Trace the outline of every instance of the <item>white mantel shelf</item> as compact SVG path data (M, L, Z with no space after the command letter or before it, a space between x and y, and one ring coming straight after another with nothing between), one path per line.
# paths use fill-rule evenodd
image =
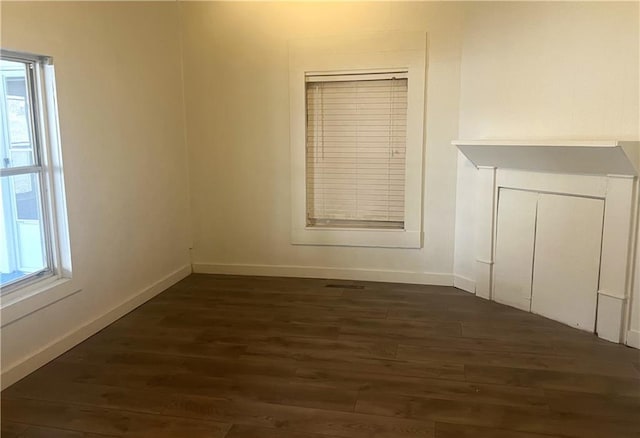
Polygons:
M476 167L488 167L517 169L530 171L595 175L626 175L637 176L640 153L640 141L601 140L597 141L589 140L581 141L557 140L456 140L452 142Z

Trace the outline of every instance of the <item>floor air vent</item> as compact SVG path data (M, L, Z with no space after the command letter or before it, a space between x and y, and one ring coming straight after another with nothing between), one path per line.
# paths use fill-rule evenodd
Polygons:
M336 288L355 289L364 289L364 286L360 285L337 284L328 284L324 286L328 288Z

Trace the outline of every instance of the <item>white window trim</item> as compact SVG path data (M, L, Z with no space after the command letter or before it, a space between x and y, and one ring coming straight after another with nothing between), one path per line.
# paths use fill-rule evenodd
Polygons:
M72 279L72 265L63 168L55 83L55 71L50 57L20 53L3 50L3 55L36 62L34 103L37 107L38 123L40 131L40 142L43 172L44 201L47 205L47 216L45 220L52 258L51 275L13 287L0 297L0 326L5 326L53 303L80 291Z
M290 61L289 79L290 85L290 136L292 209L291 240L292 244L410 248L420 248L422 244L422 203L425 92L426 86L426 33L381 32L376 34L307 39L291 41L289 57ZM306 219L306 152L305 147L306 123L305 74L354 73L373 73L406 70L408 75L408 91L405 199L404 229L332 229L308 227Z
M2 298L2 304L0 308L0 327L4 327L54 303L77 293L81 291L70 278L56 277L49 277L43 280L26 286Z

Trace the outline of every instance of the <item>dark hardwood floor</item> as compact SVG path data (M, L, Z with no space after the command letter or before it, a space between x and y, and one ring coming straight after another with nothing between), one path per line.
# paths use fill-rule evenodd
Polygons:
M611 438L640 437L640 351L603 341L590 334L447 287L304 279L192 275L2 393L2 437L42 437L327 438L331 437L364 438L436 437L441 438L537 438L548 437Z

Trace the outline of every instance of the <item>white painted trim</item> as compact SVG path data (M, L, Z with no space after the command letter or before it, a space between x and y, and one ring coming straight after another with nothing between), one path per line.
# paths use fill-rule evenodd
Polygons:
M74 286L72 279L65 278L61 278L54 278L45 280L23 290L16 291L16 295L10 294L0 299L0 327L3 327L46 307L81 291L82 290Z
M639 222L640 218L639 199L638 191L639 187L638 178L633 183L634 194L633 199L632 220L629 268L628 286L629 293L624 316L623 328L624 334L623 342L630 346L628 338L634 330L633 327L634 306L640 305L637 301L640 296L640 286L637 281L640 281L640 255L638 252L639 243ZM636 335L635 340L635 347L640 349L640 341Z
M106 312L100 316L55 340L29 356L6 367L1 373L1 389L3 390L65 352L128 313L171 286L189 275L192 271L191 266L185 265L135 294Z
M602 295L619 300L623 301L627 299L627 298L616 293L600 289L597 293L600 295Z
M583 174L596 175L619 174L637 175L638 149L640 142L621 142L616 140L604 141L564 141L526 140L522 141L512 140L457 140L452 142L476 167L483 166L495 166L499 168L505 168L571 174Z
M602 241L602 259L600 279L600 289L608 292L617 297L625 297L630 296L630 273L632 269L631 262L633 261L631 240L634 214L634 181L616 178L608 179Z
M499 169L497 173L497 187L546 193L590 197L605 198L607 193L607 179L605 176L583 175L567 174L508 169Z
M496 179L497 169L493 167L485 167L478 170L478 174L476 184L476 216L475 249L476 262L474 266L476 289L476 296L490 300L492 288L492 274L494 258L494 240L495 218L497 211L497 196Z
M359 35L343 35L289 40L290 151L291 173L291 244L318 245L417 248L422 247L422 224L423 204L414 200L423 198L423 186L424 122L427 56L427 35L423 32L375 32ZM307 227L306 159L306 119L305 76L309 71L315 74L364 71L369 72L383 70L406 71L409 79L408 86L405 173L404 232L395 232L388 230L334 230L322 228L315 229Z
M550 147L605 147L612 148L621 146L624 144L640 144L640 142L626 142L614 139L600 140L565 140L559 139L555 140L551 139L492 139L474 140L458 139L451 142L454 146L500 146L523 147L529 146Z
M493 264L487 264L480 262L476 261L474 265L475 283L475 293L477 297L483 298L489 300L492 298L492 283L491 285L492 278Z
M624 318L626 311L626 298L611 295L598 291L597 311L596 322L596 334L601 338L612 342L619 343L624 341L623 336L624 332L623 327Z
M626 345L637 349L640 349L640 331L636 330L630 329L627 333Z
M293 229L291 236L292 244L299 245L318 245L376 247L403 248L411 248L416 249L422 247L423 233L416 231L397 230L343 229L306 228L304 229Z
M469 278L462 276L458 275L454 275L453 280L454 284L453 285L457 288L473 294L475 294L475 281Z
M628 179L634 180L637 177L634 175L616 174L607 174L606 177L609 178Z
M597 313L597 332L600 337L620 343L626 328L632 275L633 247L633 227L637 178L618 175L611 177L601 175L559 174L540 171L485 167L479 166L476 188L476 210L478 217L476 221L475 272L476 296L492 300L493 265L488 263L494 260L494 245L497 215L496 195L501 188L506 188L553 194L580 196L605 200L599 287L600 304Z
M391 270L366 269L310 266L274 265L238 264L193 263L193 273L268 276L335 279L402 283L453 286L453 275L446 273L437 273Z
M476 262L487 265L493 265L494 263L495 262L490 260L476 259Z

